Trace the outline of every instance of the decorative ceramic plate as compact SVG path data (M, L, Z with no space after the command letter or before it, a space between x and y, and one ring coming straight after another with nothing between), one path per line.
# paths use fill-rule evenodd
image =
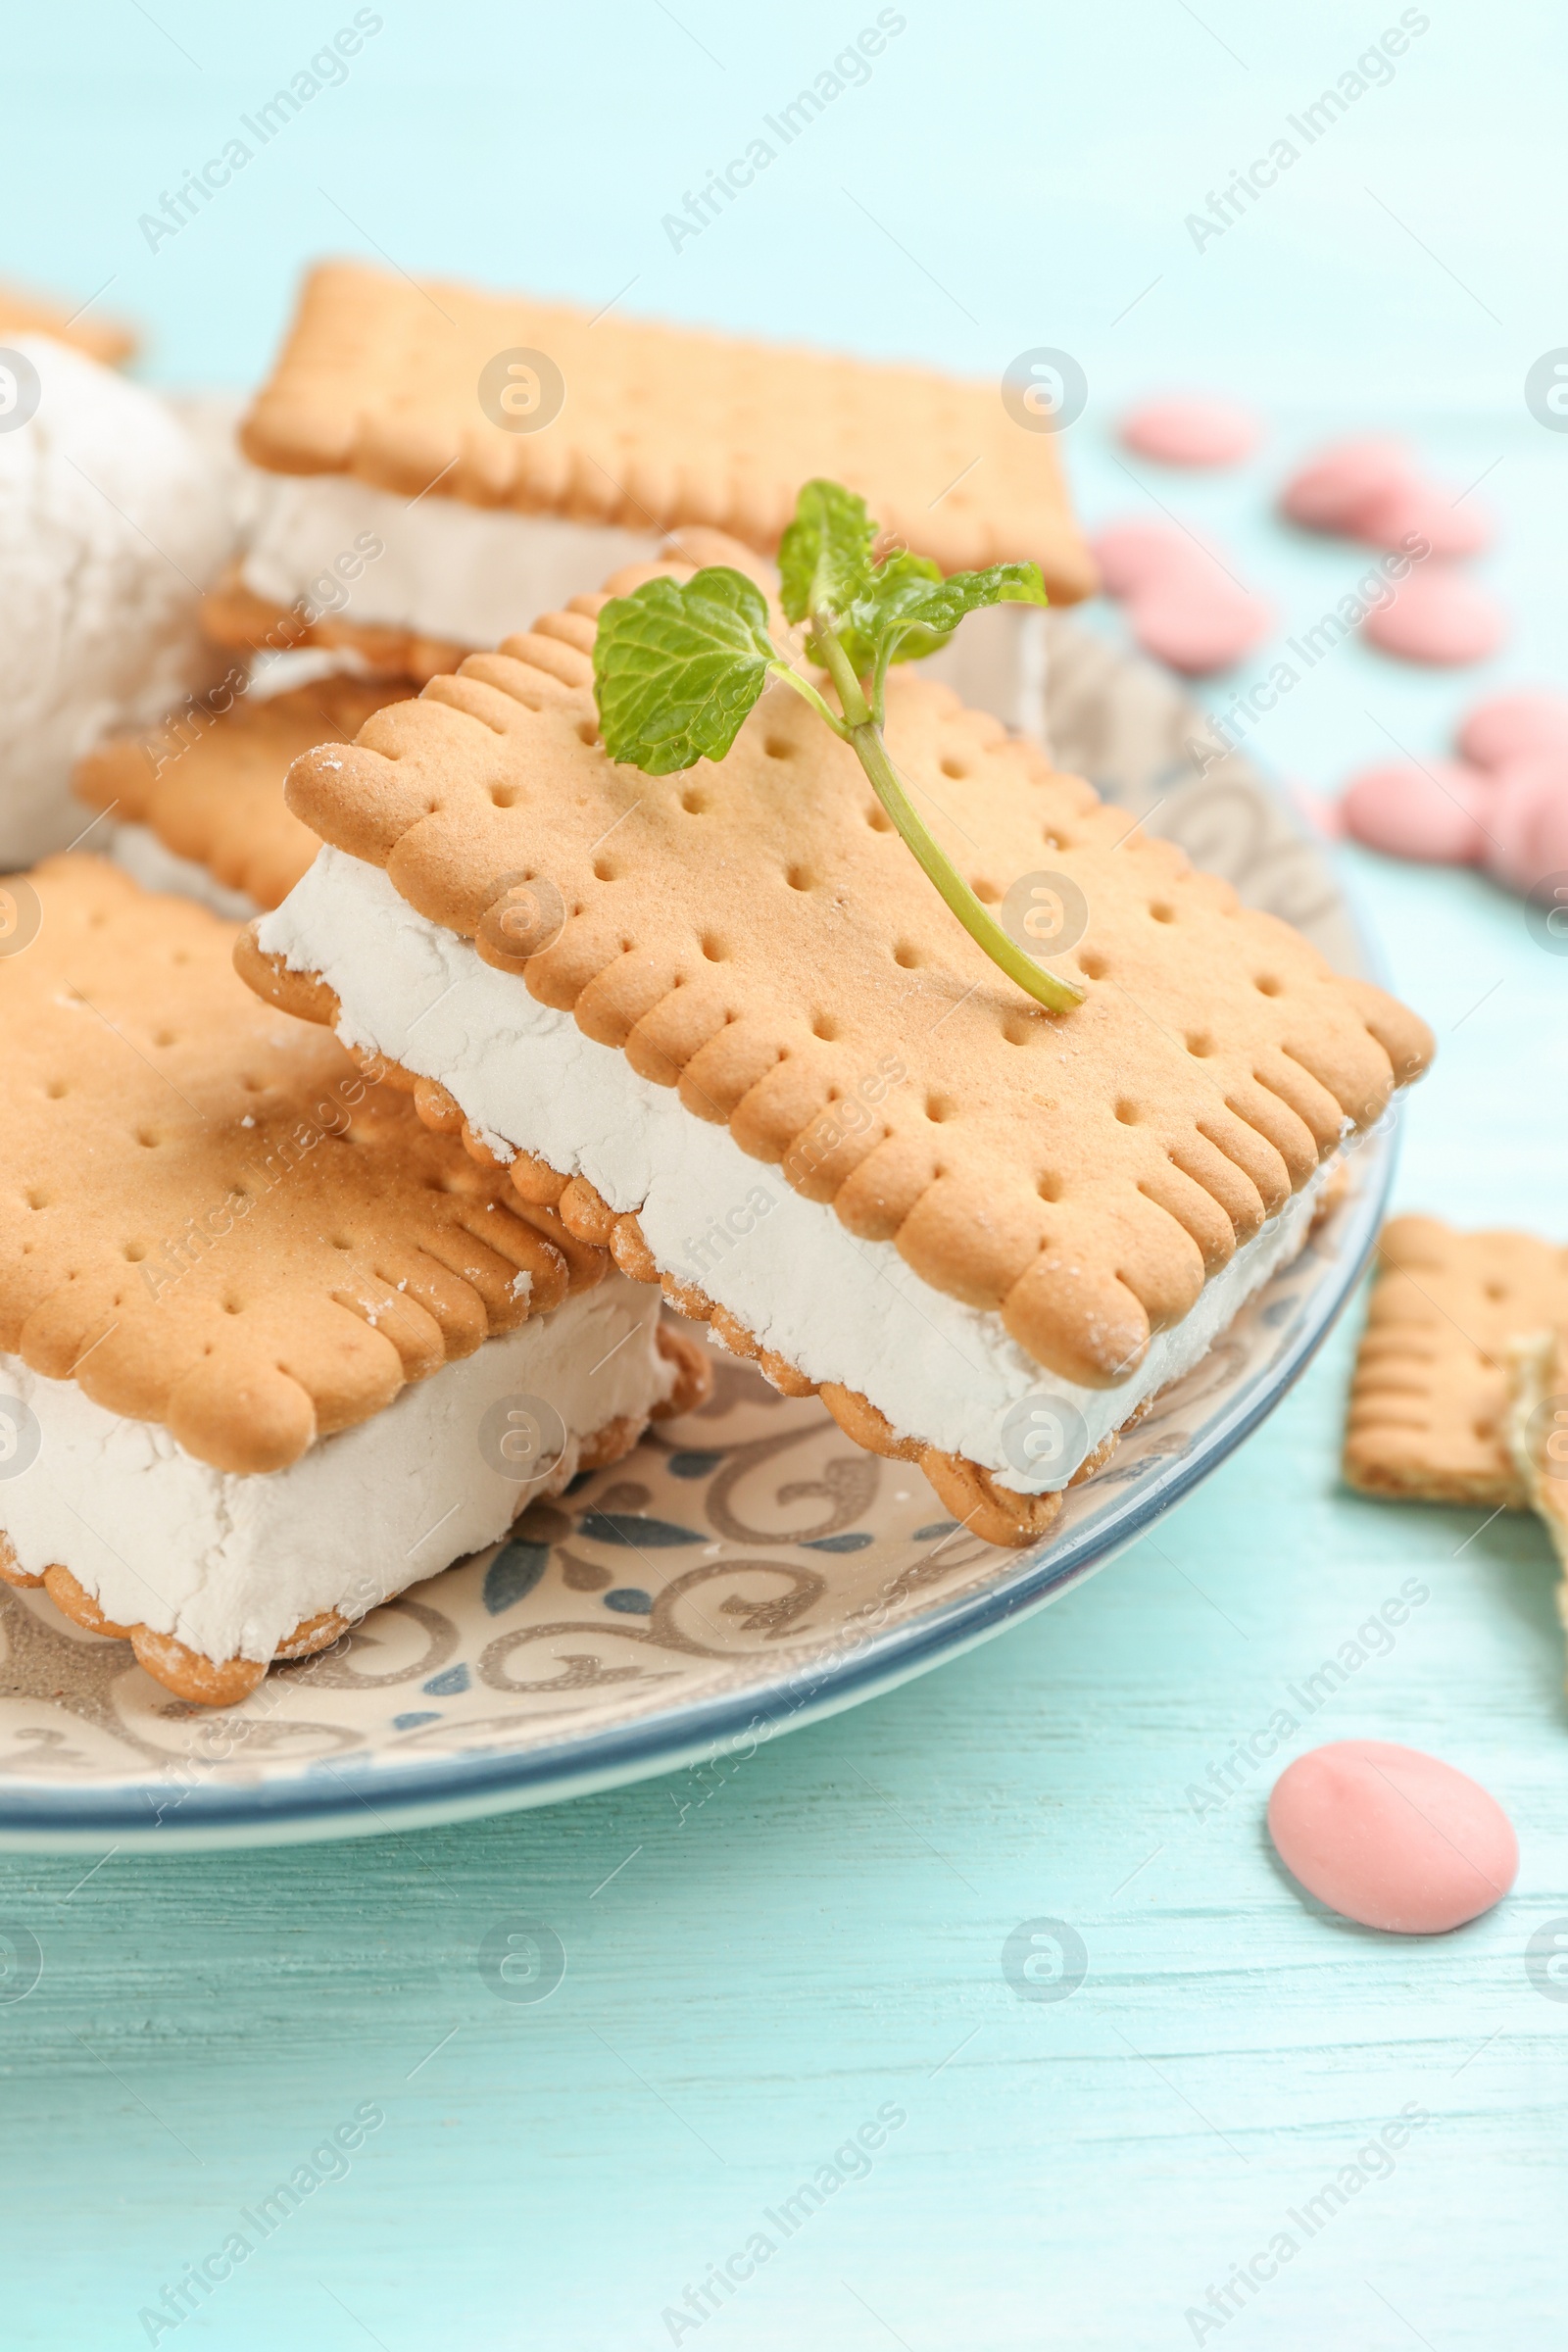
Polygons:
M880 1692L977 1642L1108 1562L1211 1471L1279 1400L1325 1336L1370 1252L1392 1168L1392 1121L1350 1157L1348 1186L1300 1257L1271 1280L1196 1370L1163 1396L1099 1477L1072 1492L1051 1540L1026 1553L990 1548L947 1519L918 1472L852 1447L816 1401L780 1399L751 1367L718 1357L712 1401L558 1501L533 1503L504 1544L455 1566L378 1610L329 1654L273 1672L244 1705L218 1714L177 1701L137 1668L127 1643L90 1636L64 1619L44 1595L0 1586L0 1842L60 1847L220 1843L364 1833L545 1801L685 1766L691 1802L767 1739ZM1171 680L1080 626L1004 608L941 663L971 700L1033 731L1044 725L1058 759L1259 904L1300 926L1344 969L1363 969L1365 955L1325 855L1240 759L1195 764L1203 721Z

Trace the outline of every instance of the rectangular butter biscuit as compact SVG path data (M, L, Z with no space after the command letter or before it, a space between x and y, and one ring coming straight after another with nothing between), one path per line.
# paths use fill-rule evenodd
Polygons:
M391 490L659 532L698 523L723 529L764 554L776 548L803 480L825 474L862 495L888 534L952 570L1032 559L1058 603L1093 593L1095 569L1068 505L1054 433L1027 431L1010 420L996 385L958 380L937 372L612 316L433 280L427 287L354 264L328 264L311 272L284 351L242 426L243 450L256 466L287 473L344 472ZM541 356L547 367L519 362L515 385L502 365L490 393L480 380L512 352ZM527 405L509 416L504 393L551 408L557 397L560 411L536 430Z
M1542 1325L1568 1331L1568 1250L1523 1233L1504 1230L1461 1232L1430 1216L1408 1215L1392 1220L1379 1239L1377 1271L1350 1389L1344 1454L1346 1481L1362 1492L1413 1499L1524 1509L1529 1499L1510 1450L1505 1428L1511 1343Z
M73 787L81 802L110 815L119 831L114 855L133 870L139 845L124 830L141 828L171 859L185 860L253 911L274 907L307 870L320 843L284 802L283 785L292 761L313 746L351 741L373 711L415 690L408 683L330 676L264 699L238 698L218 713L195 704L147 736L114 738L94 748L76 766Z
M599 744L591 660L600 598L584 598L369 721L355 747L304 757L288 781L289 803L329 846L287 901L241 943L240 967L264 995L405 1064L423 1113L513 1167L515 1184L760 1361L780 1383L815 1387L858 1441L920 1459L944 1497L993 1541L1025 1541L1051 1524L1068 1473L1103 1456L1117 1430L1192 1364L1305 1232L1328 1163L1425 1066L1433 1047L1425 1024L1373 985L1337 974L1305 940L1099 801L1090 787L908 665L889 680L887 742L920 811L984 902L1041 878L1082 902L1088 928L1057 966L1086 992L1072 1013L1049 1016L1005 979L951 914L892 829L853 755L782 685L765 691L724 760L658 779L612 764ZM622 595L656 572L647 565L610 582Z
M864 495L888 535L953 570L1032 559L1058 605L1093 594L1097 578L1060 473L1058 436L1015 422L997 384L645 321L332 263L310 273L284 351L242 426L242 448L257 469L257 519L239 570L207 603L206 627L220 644L293 641L351 645L368 661L423 678L499 640L630 563L650 559L664 531L716 526L765 554L775 549L803 480L825 473Z
M634 1445L649 1415L695 1383L692 1347L657 1337L658 1299L613 1273L610 1261L417 1118L406 1093L359 1068L332 1037L270 1013L232 973L235 928L186 901L150 897L102 859L58 858L10 885L24 918L0 966L0 1021L8 1111L0 1137L0 1575L48 1593L89 1630L128 1639L141 1666L183 1698L227 1704L257 1686L271 1660L320 1648L384 1598L501 1536L526 1501ZM520 1396L550 1438L519 1473L484 1431Z

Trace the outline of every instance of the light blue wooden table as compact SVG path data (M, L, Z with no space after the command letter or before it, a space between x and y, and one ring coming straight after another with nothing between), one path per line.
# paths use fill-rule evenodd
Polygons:
M1335 1482L1349 1325L1272 1422L1152 1541L1041 1618L891 1698L762 1750L710 1798L688 1777L457 1831L258 1855L0 1861L0 1918L37 1935L45 1969L31 1997L0 2008L4 2170L0 2341L21 2346L506 2348L1134 2348L1197 2342L1401 2352L1555 2341L1568 2281L1562 2223L1568 2010L1526 1974L1531 1934L1568 1912L1568 1735L1545 1544L1528 1522L1353 1500ZM1507 527L1490 573L1517 612L1513 645L1480 679L1564 678L1563 444L1524 412L1524 369L1562 337L1557 160L1565 79L1545 11L1518 0L1459 25L1444 13L1224 238L1197 247L1184 220L1360 56L1383 23L1339 5L1266 26L1233 0L1066 10L910 7L877 62L719 222L674 251L661 220L876 16L632 1L585 14L387 7L340 86L322 89L201 217L152 251L137 220L351 20L293 5L251 17L103 1L8 29L6 264L151 320L155 377L243 384L265 364L301 257L333 246L606 301L836 340L992 372L1040 342L1077 352L1095 395L1069 454L1092 518L1168 506L1222 532L1298 626L1354 576L1347 550L1298 548L1265 522L1264 496L1296 447L1345 421L1406 420L1459 484L1481 475ZM1400 989L1440 1032L1439 1068L1410 1108L1400 1199L1455 1217L1566 1231L1565 964L1531 945L1519 906L1485 882L1346 859ZM1511 1811L1524 1854L1517 1892L1486 1921L1442 1941L1384 1940L1313 1913L1271 1865L1261 1812L1273 1762L1241 1771L1222 1804L1198 1797L1282 1705L1301 1718L1278 1753L1352 1733L1429 1745L1480 1776ZM1431 754L1478 681L1418 676L1348 648L1319 667L1254 739L1261 760L1323 786L1396 738ZM1238 385L1266 403L1276 435L1245 477L1201 488L1121 470L1105 429L1118 396L1162 382ZM496 1998L474 1964L487 1930L521 1912L554 1926L567 1969L545 2003ZM1087 1974L1068 1998L1019 1998L1001 1966L1008 1936L1045 1918L1081 1939ZM1288 1694L1411 1581L1424 1598L1310 1717ZM140 2318L210 2260L179 2326Z

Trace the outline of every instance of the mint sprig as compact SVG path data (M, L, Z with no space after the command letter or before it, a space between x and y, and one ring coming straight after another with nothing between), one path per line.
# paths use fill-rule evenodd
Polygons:
M700 758L722 759L780 660L769 636L767 601L752 579L730 567L709 567L683 586L666 577L649 581L632 596L609 605L601 618L595 657L595 675L602 730L611 755L657 776L688 768Z
M840 707L836 710L770 638L766 602L752 580L728 566L702 569L683 585L661 577L607 605L600 614L594 654L595 682L603 738L611 759L659 776L725 756L771 675L786 681L856 753L870 783L900 834L956 916L993 961L1030 997L1054 1012L1080 1004L1083 991L1050 973L1013 941L956 871L917 814L888 755L882 732L887 668L940 649L969 612L1002 602L1047 603L1037 564L1009 564L945 577L931 560L901 552L874 562L877 529L861 498L829 480L806 484L779 549L782 609L790 622L808 624L808 653L829 677Z

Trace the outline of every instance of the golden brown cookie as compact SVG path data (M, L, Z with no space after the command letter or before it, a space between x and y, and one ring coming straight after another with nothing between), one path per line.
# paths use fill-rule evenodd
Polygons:
M88 1631L129 1640L146 1671L193 1702L230 1704L260 1682L271 1655L302 1658L331 1642L398 1582L380 1559L369 1576L345 1545L338 1606L270 1632L258 1655L254 1614L229 1612L245 1631L231 1656L198 1650L153 1565L147 1535L103 1524L111 1488L61 1496L59 1463L95 1458L76 1422L44 1383L71 1383L108 1415L163 1425L178 1451L153 1450L138 1476L186 1455L193 1527L214 1507L204 1463L236 1476L286 1472L321 1440L370 1419L406 1388L603 1281L611 1261L541 1208L525 1213L508 1182L419 1118L406 1092L361 1070L327 1034L271 1015L233 976L234 929L185 900L151 897L103 860L56 858L13 885L31 934L0 965L7 1115L0 1141L0 1350L43 1380L4 1399L6 1436L42 1429L43 1460L10 1472L44 1479L43 1502L121 1563L123 1592L158 1600L164 1611L107 1613L81 1560L33 1550L27 1567L0 1532L0 1578L44 1590ZM672 1331L657 1337L672 1375L662 1408L637 1383L517 1497L553 1491L579 1469L613 1461L637 1443L649 1411L688 1411L706 1396L708 1362L693 1342ZM0 1485L0 1512L32 1510L30 1544L39 1546L38 1493ZM215 1524L239 1531L249 1506L230 1499ZM431 1571L412 1546L403 1583Z
M475 942L480 956L662 1085L865 1239L891 1242L926 1283L1001 1318L1007 1333L1049 1371L1090 1387L1113 1386L1141 1363L1152 1331L1181 1320L1214 1270L1431 1056L1426 1026L1375 986L1337 974L1303 938L1100 803L1089 784L1054 772L1043 753L911 670L894 673L888 700L888 744L925 818L984 901L1044 870L1062 876L1088 908L1085 936L1055 963L1086 991L1073 1012L1049 1016L1008 983L951 915L890 826L851 752L783 685L768 689L723 762L658 779L611 763L598 742L590 658L600 598L584 598L368 721L356 747L304 757L290 773L289 804L325 841L379 866L419 912ZM545 881L560 893L565 926L540 953L518 955L507 926L514 893ZM845 1107L887 1056L904 1074L869 1117ZM618 574L617 593L660 570L688 575L675 564Z
M772 1387L791 1397L818 1395L847 1436L869 1451L917 1463L940 1498L972 1533L992 1544L1016 1546L1035 1542L1048 1533L1062 1510L1062 1493L1023 1494L1002 1486L991 1473L961 1455L898 1436L868 1397L843 1384L814 1382L775 1351L761 1346L743 1324L695 1286L659 1267L647 1246L635 1214L616 1214L583 1176L568 1180L532 1155L519 1152L509 1164L498 1160L444 1088L383 1056L373 1057L384 1079L412 1094L420 1119L441 1133L461 1134L466 1151L483 1167L507 1164L524 1215L562 1248L608 1248L620 1271L633 1280L660 1284L667 1300L684 1318L707 1325L710 1339L728 1352L756 1362ZM236 966L262 997L297 1017L335 1027L340 1009L334 993L317 977L281 969L259 952L248 932L236 943ZM1120 1435L1142 1418L1152 1397L1138 1406L1068 1483L1078 1485L1110 1458ZM688 1411L688 1403L673 1401L668 1413ZM661 1332L662 1344L674 1338L666 1325Z
M77 764L73 787L86 804L151 829L166 849L204 867L225 888L241 893L266 909L276 906L305 871L320 844L285 804L282 786L292 760L314 745L351 741L373 710L414 691L410 684L329 677L265 700L236 700L219 715L193 707L147 738L115 738L95 748Z
M1406 1215L1390 1222L1379 1239L1378 1266L1350 1391L1344 1460L1347 1482L1365 1492L1413 1499L1524 1508L1528 1498L1508 1444L1505 1425L1511 1343L1544 1325L1568 1332L1568 1250L1511 1230L1461 1233L1431 1217Z
M406 1385L549 1307L609 1264L584 1252L575 1265L516 1210L506 1178L477 1167L458 1143L425 1127L399 1090L368 1083L329 1034L275 1019L232 975L234 928L188 902L147 895L106 862L77 856L50 859L30 876L42 922L26 951L0 960L8 1110L0 1135L0 1348L51 1379L71 1379L110 1412L164 1423L185 1451L227 1472L281 1469L321 1437L378 1412Z
M1024 429L1006 411L997 383L960 381L937 373L640 321L434 281L424 286L350 263L315 269L281 358L243 426L242 447L256 465L286 473L346 472L383 488L654 531L694 523L717 525L763 552L776 546L803 481L825 473L862 494L888 535L953 568L1033 559L1057 603L1093 593L1097 575L1067 500L1054 434ZM561 407L545 426L525 428L556 397L558 370ZM525 429L508 429L507 392ZM511 358L533 373L507 381Z
M139 341L134 331L122 321L87 315L86 308L71 314L58 304L9 284L0 285L0 339L41 333L69 345L102 365L112 367L130 359Z
M245 585L235 564L201 603L200 626L213 644L228 649L267 652L308 647L354 654L384 679L424 684L430 677L456 668L468 648L403 629L356 622L325 612L311 619L303 611L290 611L256 594Z

